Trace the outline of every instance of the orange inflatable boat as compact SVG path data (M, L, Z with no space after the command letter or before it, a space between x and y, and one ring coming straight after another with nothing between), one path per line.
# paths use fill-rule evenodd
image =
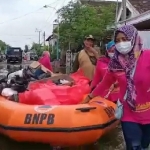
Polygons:
M119 121L114 118L114 112L116 105L113 103L100 97L96 97L88 104L82 104L67 106L49 106L45 105L43 106L27 105L9 101L2 97L0 97L0 109L1 113L0 118L0 133L4 134L9 137L17 141L33 142L37 142L48 143L54 146L77 146L92 143L96 141L103 135L107 132L116 127Z

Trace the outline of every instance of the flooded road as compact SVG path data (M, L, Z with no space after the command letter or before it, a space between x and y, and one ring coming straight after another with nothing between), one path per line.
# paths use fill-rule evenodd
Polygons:
M63 150L125 150L123 142L122 137L120 130L121 129L116 129L110 133L102 138L97 145L92 145L77 147L63 148ZM11 140L6 137L2 135L0 135L0 150L35 150L33 149L40 150L52 150L52 146L51 148L49 144L27 143L21 143Z
M63 148L63 150L125 150L123 142L122 135L120 131L120 128L117 128L110 133L99 140L98 144L93 145L83 146L77 147ZM52 146L51 148L49 144L28 143L21 143L11 140L6 137L5 137L2 135L0 135L0 150L32 150L36 149L37 150L52 150Z
M110 133L99 140L98 144L86 146L78 147L65 148L64 150L124 150L124 147L121 129L120 126L118 127ZM50 150L52 149L49 144L44 144L26 143L22 143L16 142L7 138L2 135L0 135L0 150L35 150L33 149L40 150ZM8 65L4 62L0 64L0 77L5 76L8 72L9 71L15 71L20 69L20 64L18 65L14 65L6 66ZM27 65L31 63L32 62L27 62L29 63L23 63L21 67L25 67Z

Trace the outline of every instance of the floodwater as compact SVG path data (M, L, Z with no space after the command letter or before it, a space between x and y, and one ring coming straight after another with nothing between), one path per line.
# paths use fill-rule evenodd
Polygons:
M116 129L111 132L107 135L106 135L99 140L98 144L94 144L85 146L77 147L63 148L63 150L125 150L124 147L125 147L123 143L122 134L120 128L121 127L117 127ZM49 144L31 143L22 143L16 142L2 135L0 135L0 150L32 150L36 149L37 150L52 150L52 148Z
M124 144L121 130L120 126L117 127L107 135L100 139L97 144L95 144L79 147L64 148L64 150L124 150ZM50 150L52 149L49 144L45 144L29 143L22 143L16 142L2 135L0 135L0 150L34 150L32 149L41 150ZM4 63L2 64L0 64L0 77L4 76L8 73L7 68L11 71L19 70L20 69L20 65L13 65L6 67L8 66ZM23 68L26 65L22 65Z

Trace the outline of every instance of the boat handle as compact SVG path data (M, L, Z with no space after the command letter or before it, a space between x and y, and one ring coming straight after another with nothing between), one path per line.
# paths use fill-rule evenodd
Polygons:
M76 110L83 112L90 112L88 111L93 110L97 108L95 107L84 107L82 108L76 108Z

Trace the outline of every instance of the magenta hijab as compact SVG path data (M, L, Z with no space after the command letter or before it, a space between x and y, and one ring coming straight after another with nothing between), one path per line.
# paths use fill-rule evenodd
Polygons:
M39 59L39 63L40 63L48 69L52 71L52 68L50 60L50 53L48 51L44 51L41 58Z
M132 72L135 66L135 63L137 59L135 54L138 53L140 53L142 50L142 44L140 36L139 37L137 29L134 26L130 25L126 25L116 30L115 35L115 43L116 41L116 37L119 32L120 32L124 33L129 41L131 41L132 47L133 47L131 51L127 54L128 56L128 58L124 57L126 56L121 54L115 49L115 53L113 58L111 60L108 67L110 71L114 72L118 70L121 70L125 72L127 80L127 87L126 96L126 100L128 104L132 110L135 110L136 106L136 91L133 79L132 78Z

